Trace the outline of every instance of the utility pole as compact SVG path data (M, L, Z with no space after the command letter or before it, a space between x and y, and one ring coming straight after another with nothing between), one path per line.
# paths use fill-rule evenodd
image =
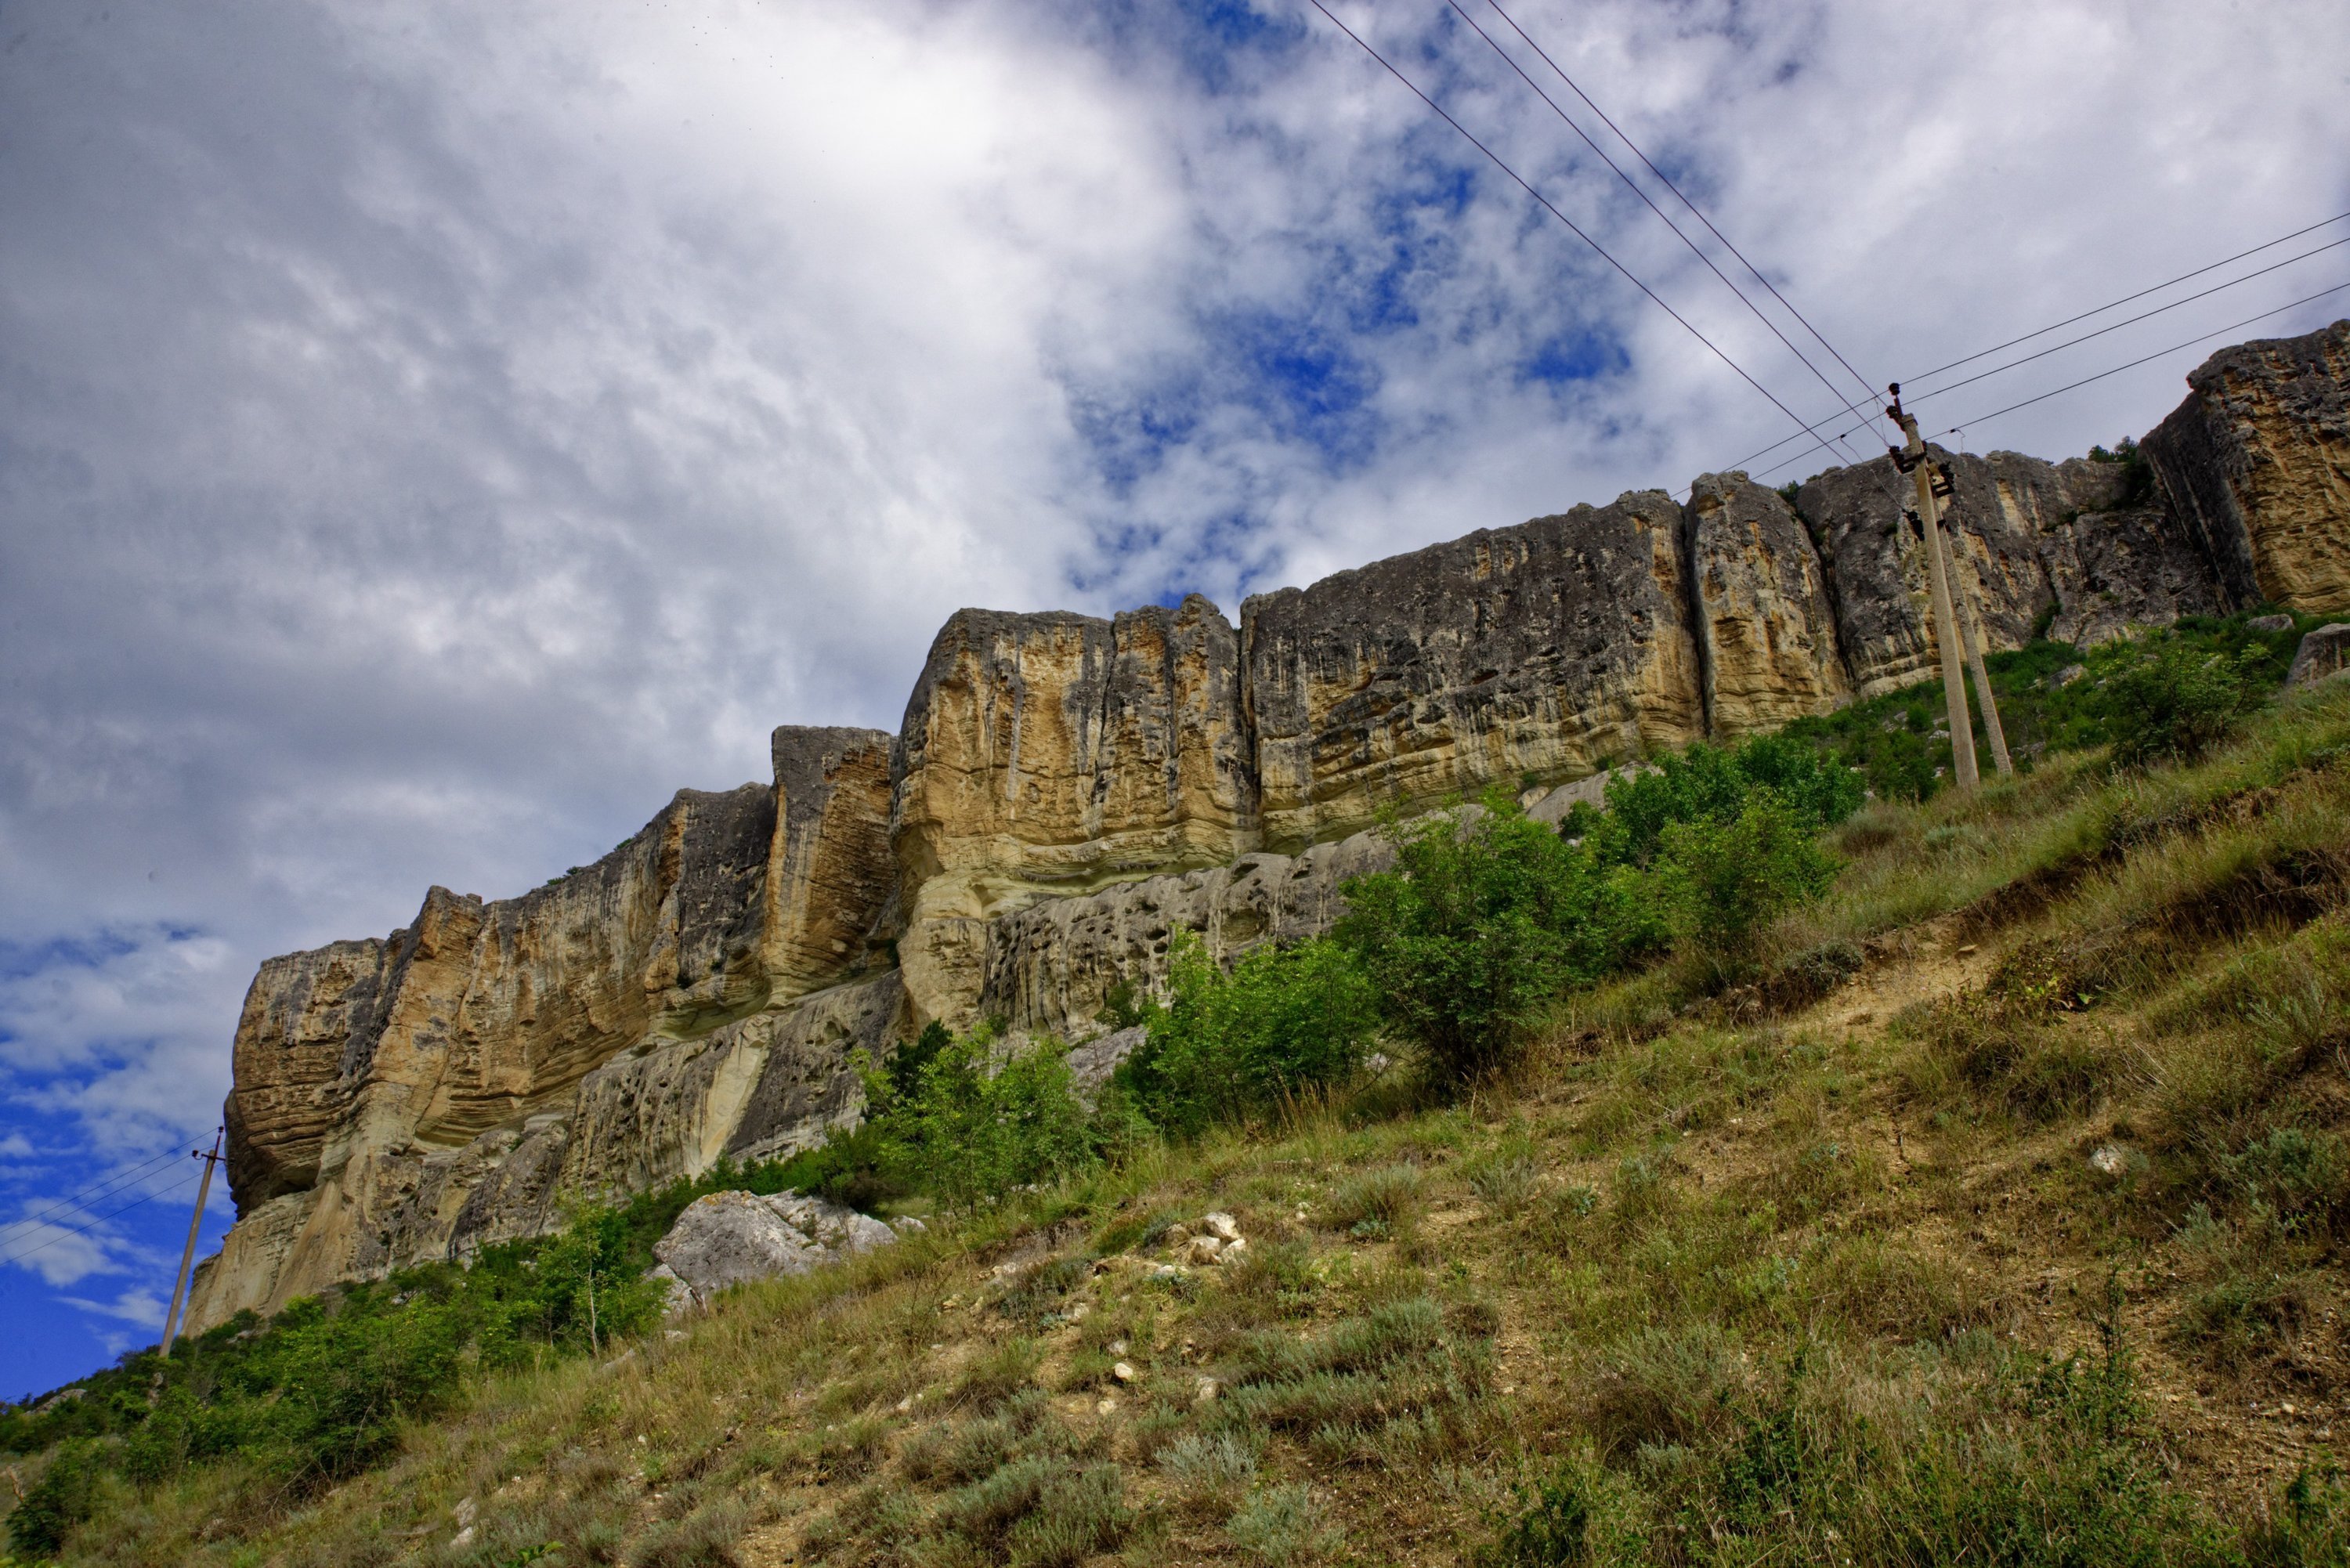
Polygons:
M1898 382L1888 387L1894 400L1887 413L1905 432L1906 445L1888 449L1897 468L1913 477L1929 559L1935 637L1940 656L1957 786L1970 792L1979 785L1979 775L1947 565L1944 556L1932 474L1925 461L1927 451L1914 417L1900 407Z
M218 1129L212 1151L193 1150L191 1155L204 1161L204 1167L162 1339L161 1355L162 1359L168 1359L180 1325L181 1314L211 1180L215 1168L223 1158L219 1152L224 1129Z
M1962 585L1954 583L1965 659L1973 677L1976 698L1982 714L1997 772L2002 777L2012 777L2013 769L1995 698L1981 651L1984 644L1971 597ZM1947 464L1940 465L1942 483L1932 487L1937 497L1953 493L1956 485ZM1954 529L1946 545L1954 561L1962 556ZM1966 576L1975 581L1977 597L1981 596L1981 578L1970 564Z

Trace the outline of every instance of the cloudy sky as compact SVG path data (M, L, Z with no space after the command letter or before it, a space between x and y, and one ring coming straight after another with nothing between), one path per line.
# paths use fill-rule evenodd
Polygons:
M1794 426L1304 0L305 5L258 0L0 0L0 1394L47 1386L154 1335L192 1198L188 1147L214 1127L241 992L263 956L404 924L430 883L499 897L597 856L685 785L718 788L764 775L765 732L779 722L894 725L932 631L959 605L1107 611L1198 589L1221 602L1432 541L1731 465ZM1991 0L1976 5L1519 0L1510 13L1872 383L1907 377L2350 209L2350 39L2335 0ZM1860 387L1796 327L1835 394L1768 334L1443 0L1330 0L1331 8L1788 407L1818 420ZM2350 280L2345 245L1928 404L1946 426ZM2215 341L1966 431L1964 443L2060 456L2149 427ZM1639 167L1484 0L1461 2L1622 162ZM2350 234L2339 223L2077 328L2085 330ZM2342 293L2230 335L2285 335L2350 313ZM1773 452L1774 483L1828 464L1806 443Z

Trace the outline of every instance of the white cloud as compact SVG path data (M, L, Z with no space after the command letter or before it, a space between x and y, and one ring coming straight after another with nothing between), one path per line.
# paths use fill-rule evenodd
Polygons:
M120 1293L109 1303L78 1297L60 1297L66 1303L94 1314L119 1319L139 1327L159 1330L163 1326L168 1309L165 1300L150 1291L133 1288Z

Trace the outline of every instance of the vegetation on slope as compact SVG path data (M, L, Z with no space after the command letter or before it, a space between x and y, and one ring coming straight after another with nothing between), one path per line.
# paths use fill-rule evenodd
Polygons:
M119 1423L9 1435L34 1494L84 1463L89 1516L58 1532L72 1562L632 1563L1137 1561L2342 1562L2345 1498L2327 1453L2341 1382L2340 1246L2350 1225L2350 691L2341 682L2241 716L2281 670L2230 623L2081 660L2043 648L2009 657L1996 680L2044 665L2043 708L2010 704L2012 737L2095 724L2102 747L2163 721L2162 702L2091 700L2150 670L2199 718L2138 753L2190 759L2117 768L2109 750L2045 749L2025 777L1917 805L1881 797L1814 840L1837 810L1795 805L1767 750L1700 753L1642 782L1684 804L1648 815L1629 793L1577 842L1526 836L1505 808L1466 833L1425 834L1363 929L1229 974L1191 960L1166 1003L1141 1007L1151 1049L1093 1116L1075 1111L1055 1056L990 1076L993 1045L933 1038L880 1070L863 1141L719 1180L928 1186L969 1217L837 1271L747 1291L671 1333L577 1357L576 1329L473 1334L399 1439L337 1486L289 1466L282 1438L147 1472L122 1458L144 1441L140 1365L119 1373ZM1689 869L1768 862L1757 844L1825 855L1843 867L1826 898L1805 902L1824 859L1771 877L1761 905ZM371 1322L399 1282L217 1347L224 1356L304 1332L304 1322ZM1238 1262L1189 1262L1185 1229L1226 1210L1250 1239ZM1440 1031L1465 1012L1515 1046L1447 1067ZM1797 732L1863 768L1887 716ZM657 1234L693 1188L606 1219L613 1247ZM996 1137L984 1191L951 1188L958 1140ZM1763 811L1812 815L1800 831L1740 823ZM1377 1076L1356 1070L1373 1045L1404 1058ZM1734 808L1704 807L1731 762Z

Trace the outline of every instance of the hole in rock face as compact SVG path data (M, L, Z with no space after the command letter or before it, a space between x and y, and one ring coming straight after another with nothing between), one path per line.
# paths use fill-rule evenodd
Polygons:
M1222 935L1227 944L1237 944L1253 940L1264 933L1268 923L1261 913L1253 909L1243 909L1227 916L1222 923Z

